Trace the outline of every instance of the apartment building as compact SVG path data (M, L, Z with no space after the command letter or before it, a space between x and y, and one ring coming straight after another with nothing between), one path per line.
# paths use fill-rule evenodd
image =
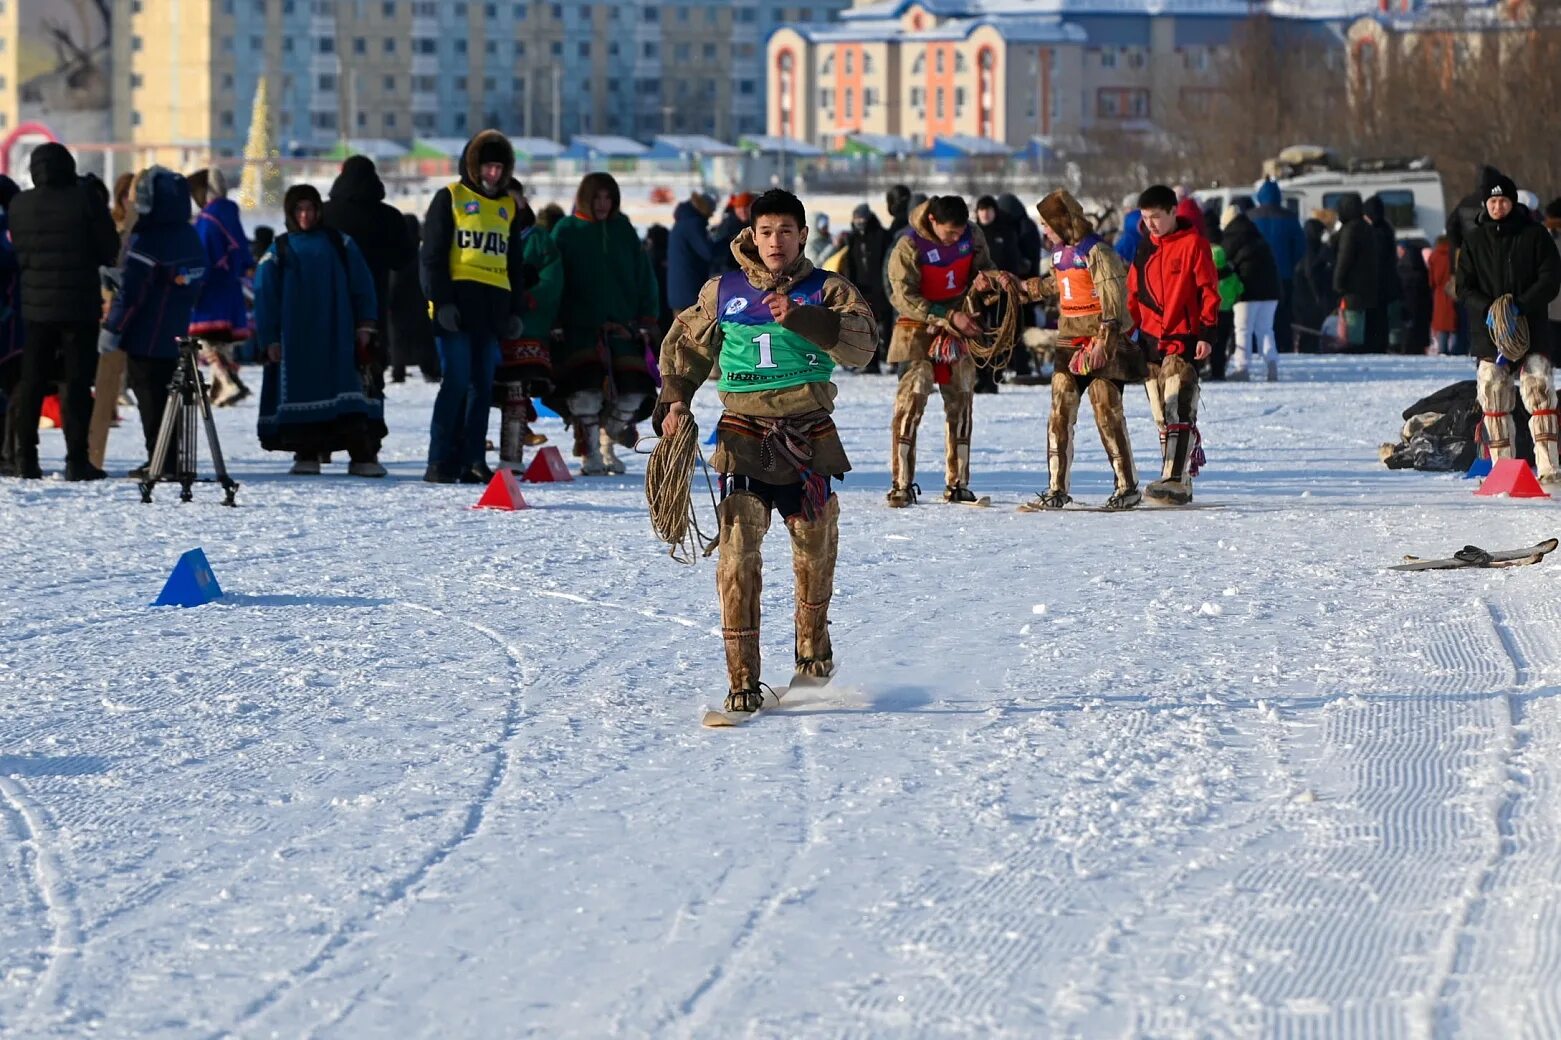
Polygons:
M1170 0L1153 4L1123 0L861 0L831 24L793 25L775 33L767 46L768 133L833 148L858 133L895 135L928 145L938 138L980 138L1021 149L1033 139L1074 142L1100 129L1153 133L1168 121L1207 109L1219 49L1228 46L1239 24L1258 10L1281 19L1287 32L1318 34L1341 41L1348 18L1373 5L1371 0L1273 0L1265 5L1238 0Z
M418 138L458 138L490 125L516 135L567 139L577 134L614 134L647 140L657 133L702 133L726 139L764 130L763 40L781 24L831 17L847 0L814 0L807 5L771 0L480 2L473 0L115 0L115 130L117 139L152 146L207 147L215 155L237 155L245 143L257 82L267 77L274 138L285 153L319 151L347 138L387 139L407 144Z

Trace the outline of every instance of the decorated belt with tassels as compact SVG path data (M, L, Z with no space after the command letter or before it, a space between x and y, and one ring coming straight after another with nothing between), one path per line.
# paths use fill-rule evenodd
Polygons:
M813 441L836 433L835 423L827 412L818 411L794 417L766 418L724 413L717 426L717 430L758 439L760 443L760 462L766 471L786 467L797 471L803 485L802 505L804 517L810 521L820 515L829 495L829 477L812 472Z

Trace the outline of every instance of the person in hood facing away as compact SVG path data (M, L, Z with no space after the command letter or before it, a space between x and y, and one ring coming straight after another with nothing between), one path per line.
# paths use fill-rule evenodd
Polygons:
M889 240L888 234L868 205L864 202L855 208L840 272L861 292L872 310L878 332L878 349L863 371L874 375L881 371L881 359L888 349L890 333L894 325L893 314L885 286L884 272Z
M946 502L969 503L978 501L969 488L976 362L959 344L961 337L976 337L982 332L979 323L962 309L967 294L987 289L986 272L995 270L980 230L972 225L965 201L957 195L935 197L913 209L906 233L892 245L886 265L886 281L891 302L898 313L888 359L901 365L891 430L891 487L887 499L890 507L901 508L915 504L920 490L915 481L917 436L929 396L936 387L943 401L946 425L945 486L943 498Z
M1478 358L1477 391L1484 414L1484 427L1491 460L1514 458L1515 425L1511 415L1519 391L1528 412L1539 482L1549 485L1561 484L1561 467L1558 463L1557 397L1553 382L1553 352L1556 346L1548 318L1548 308L1561 289L1561 258L1548 230L1536 223L1526 207L1516 203L1517 187L1509 178L1499 177L1490 186L1484 216L1466 237L1456 262L1456 283L1459 300L1466 309L1474 357Z
M1377 307L1366 310L1366 349L1374 353L1403 353L1402 313L1403 309L1402 292L1397 270L1397 238L1380 196L1374 195L1363 202L1363 212L1370 226L1376 243L1377 275Z
M696 192L675 207L668 245L667 272L667 302L674 313L684 310L695 302L700 288L711 274L716 261L717 245L708 231L708 221L714 212L715 198L702 192Z
M207 252L206 271L188 332L202 343L202 356L212 370L213 406L227 407L250 396L250 390L242 381L233 346L250 338L249 318L244 295L244 281L256 264L235 203L228 197L229 185L220 169L213 167L192 173L187 179L195 205L200 209L195 225Z
M1176 216L1176 198L1173 189L1159 184L1145 190L1137 201L1147 238L1138 250L1128 275L1128 311L1140 334L1140 345L1149 364L1148 397L1162 442L1163 462L1161 478L1147 485L1146 497L1163 505L1183 505L1193 500L1192 481L1202 463L1201 438L1196 425L1199 396L1198 364L1210 358L1217 330L1220 292L1211 248L1191 222Z
M754 195L745 191L730 196L718 226L713 235L717 248L714 263L716 273L723 273L733 269L731 257L731 246L741 232L748 227Z
M521 260L537 276L529 291L529 304L518 336L500 341L500 361L494 378L494 405L501 411L500 464L518 472L524 468L524 448L544 442L546 438L531 431L530 423L538 417L532 399L544 397L552 391L553 364L551 353L551 336L563 288L562 262L549 233L537 227L521 182L512 179L509 185L522 235Z
M819 268L834 251L833 237L830 231L830 220L827 213L817 212L814 216L806 247L808 258Z
M1276 340L1283 349L1294 350L1294 334L1292 328L1293 277L1297 266L1306 256L1306 238L1299 218L1285 205L1280 187L1271 179L1266 179L1256 192L1256 205L1247 215L1263 237L1274 257L1280 280L1280 294L1274 322Z
M432 414L428 466L423 480L434 483L486 483L493 478L485 459L493 380L502 340L521 337L527 284L522 257L522 231L508 187L516 164L512 143L498 130L484 129L467 142L459 162L460 178L435 193L425 215L421 260L423 286L432 316L443 377Z
M1333 288L1333 250L1325 241L1327 227L1320 219L1308 219L1302 228L1307 244L1306 254L1295 270L1293 280L1292 310L1297 326L1297 350L1307 353L1316 353L1320 348L1319 332L1327 318L1338 309L1338 297Z
M876 339L873 315L861 294L845 277L815 269L803 252L808 230L803 204L787 191L766 191L752 204L753 227L744 231L731 248L739 269L706 282L696 304L678 315L662 346L663 388L653 416L657 433L670 438L691 416L688 405L719 362L723 415L716 427L716 447L711 462L720 475L718 586L729 687L726 710L751 713L762 705L760 663L761 545L775 510L790 533L796 578L795 670L798 675L827 678L835 669L828 617L838 545L839 500L830 484L852 468L830 415L837 390L830 378L835 365L860 366L872 356Z
M1373 229L1365 219L1363 202L1359 194L1351 192L1341 196L1337 204L1337 213L1341 225L1335 235L1335 258L1333 287L1341 302L1341 336L1354 352L1364 352L1366 348L1366 313L1378 306L1378 242Z
M1019 279L1027 279L1039 275L1044 243L1038 224L1031 217L1022 201L1013 193L1002 193L997 198L997 208L1018 230L1019 269L1013 272ZM1012 353L1011 366L1018 382L1033 383L1038 379L1033 375L1032 351L1028 349L1017 349ZM1021 331L1044 326L1044 317L1038 307L1023 308L1020 327Z
M130 208L134 214L114 296L97 343L102 357L123 356L128 382L139 408L147 462L130 472L131 478L147 477L179 357L177 342L187 334L190 317L205 271L206 249L191 221L192 201L185 177L156 165L138 175L133 184ZM170 473L177 467L171 454L164 463Z
M1049 490L1019 508L1025 511L1062 508L1072 501L1070 492L1075 430L1081 396L1089 394L1097 428L1114 474L1116 488L1105 504L1108 509L1132 509L1142 501L1121 397L1126 383L1143 383L1148 373L1143 353L1126 338L1135 326L1128 305L1125 268L1111 245L1095 233L1076 198L1058 189L1036 204L1043 228L1056 245L1049 274L1025 281L1022 292L1027 302L1055 303L1059 310L1056 371L1052 380L1052 400L1048 431Z
M0 175L0 475L13 476L17 474L16 418L19 413L17 389L20 380L22 363L22 326L19 295L19 267L9 231L8 208L21 189L9 176Z
M102 313L100 269L116 265L121 242L111 219L106 195L77 175L74 157L63 145L50 142L35 149L29 164L34 187L15 196L9 208L10 229L20 271L20 298L24 337L17 424L17 466L20 477L36 479L42 476L38 458L38 427L43 398L56 364L63 375L62 407L66 447L65 476L67 480L97 480L106 476L89 458L89 426L93 406L92 386L96 368L98 324Z
M1231 381L1247 381L1254 345L1265 359L1267 382L1277 381L1278 346L1273 324L1281 292L1277 265L1269 245L1249 218L1233 204L1223 215L1221 242L1230 265L1243 284L1243 293L1234 310L1234 347L1226 377Z
M887 232L892 241L908 226L910 217L910 201L912 194L908 186L901 184L896 184L887 191L885 196L886 208L890 218L890 223Z
M1114 248L1125 265L1131 264L1142 240L1142 213L1137 209L1133 209L1124 216L1122 228L1114 243Z
M1427 263L1426 277L1430 293L1431 312L1430 325L1431 344L1429 353L1433 355L1451 355L1455 353L1458 337L1459 319L1457 314L1452 249L1446 234L1438 236ZM1560 341L1553 333L1553 342ZM1552 315L1556 313L1553 302Z
M284 195L285 231L258 265L255 281L255 327L266 352L258 428L264 450L294 452L293 475L319 475L321 457L340 450L350 453L350 475L382 478L386 472L376 458L384 434L383 401L368 395L359 370L368 362L377 313L371 273L352 239L323 224L323 202L313 186L295 185Z
M405 382L408 365L419 368L425 380L431 383L440 381L439 365L428 304L421 285L419 259L422 237L420 219L414 214L401 214L408 241L412 248L411 256L399 267L390 273L388 310L384 323L388 336L393 383Z
M1430 326L1432 302L1429 284L1427 262L1418 243L1397 244L1397 276L1400 284L1404 315L1403 327L1405 334L1404 353L1427 354L1431 341Z
M377 319L369 366L371 392L383 396L384 374L388 359L385 327L389 309L389 281L391 273L415 259L415 245L408 236L402 212L384 202L385 189L373 161L365 155L347 157L330 189L323 216L326 225L351 238L358 247L371 272L376 296Z
M585 176L577 193L574 213L560 221L551 233L563 263L564 280L559 315L563 338L555 354L555 378L565 411L576 429L576 454L582 458L582 475L597 476L626 472L614 445L633 446L631 428L650 414L656 388L649 369L655 344L659 294L652 266L628 217L622 213L618 183L605 172Z

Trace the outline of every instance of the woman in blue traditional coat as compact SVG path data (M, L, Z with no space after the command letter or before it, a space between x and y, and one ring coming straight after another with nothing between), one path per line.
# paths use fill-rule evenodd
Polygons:
M258 430L263 449L295 453L294 475L317 475L322 455L344 450L351 456L350 475L382 478L386 472L376 459L385 432L382 402L367 395L359 369L368 362L377 310L373 281L362 255L351 238L323 225L321 196L311 185L294 185L284 196L287 233L277 238L257 268L255 283L255 328L266 353Z
M203 357L212 368L213 404L220 407L234 404L251 394L240 377L233 346L250 338L247 312L242 285L254 262L236 203L228 198L228 184L220 169L213 167L192 173L188 179L193 200L199 211L194 225L207 254L206 276L190 320L189 335L201 341Z

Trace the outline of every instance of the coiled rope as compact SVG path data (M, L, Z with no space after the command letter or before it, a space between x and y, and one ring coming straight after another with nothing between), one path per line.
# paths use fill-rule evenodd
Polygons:
M965 336L951 329L940 330L934 338L930 353L933 360L951 362L968 355L978 368L1003 369L1007 367L1019 337L1020 316L1023 303L1018 282L993 277L992 287L981 294L973 291L966 294L961 309L981 326L981 332L975 336Z
M1486 323L1494 344L1501 355L1510 362L1520 361L1529 351L1530 343L1528 323L1517 311L1515 300L1511 294L1504 294L1493 302L1487 315Z
M659 540L669 545L669 556L677 562L692 565L700 555L708 557L717 547L719 539L705 535L699 524L693 501L692 478L696 461L703 470L713 509L717 507L714 487L700 447L699 430L691 415L684 414L674 434L661 437L650 453L646 466L645 493L653 530Z

